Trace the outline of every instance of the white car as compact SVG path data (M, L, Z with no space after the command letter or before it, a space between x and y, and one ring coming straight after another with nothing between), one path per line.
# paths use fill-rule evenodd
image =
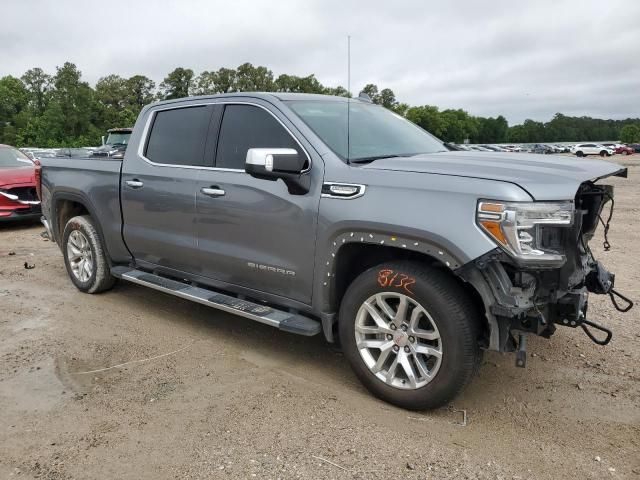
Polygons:
M612 155L616 152L609 147L593 143L585 143L581 144L574 145L569 151L579 157L590 155L599 155L603 157Z

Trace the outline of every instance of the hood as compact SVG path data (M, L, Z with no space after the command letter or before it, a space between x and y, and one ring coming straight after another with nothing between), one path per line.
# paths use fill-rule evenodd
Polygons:
M402 171L466 177L503 181L515 184L527 191L536 200L566 200L574 198L581 183L613 175L626 176L626 169L614 163L594 159L520 153L451 151L410 157L398 157L376 160L361 168L368 169Z
M25 165L25 167L0 167L0 188L13 185L26 184L35 184L35 167L33 166Z

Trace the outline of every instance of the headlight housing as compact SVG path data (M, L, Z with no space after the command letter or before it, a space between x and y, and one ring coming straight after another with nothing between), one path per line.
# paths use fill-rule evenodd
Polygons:
M573 224L574 214L574 202L506 202L487 200L482 200L478 202L476 221L479 227L503 249L519 263L555 267L563 265L566 259L559 239L562 233L557 229L569 227Z

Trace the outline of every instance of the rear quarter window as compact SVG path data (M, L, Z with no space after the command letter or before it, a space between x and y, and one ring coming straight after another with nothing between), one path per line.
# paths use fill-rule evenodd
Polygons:
M157 111L154 115L144 154L146 158L155 163L163 164L178 165L203 166L205 164L204 151L211 113L211 108L207 106L195 106Z

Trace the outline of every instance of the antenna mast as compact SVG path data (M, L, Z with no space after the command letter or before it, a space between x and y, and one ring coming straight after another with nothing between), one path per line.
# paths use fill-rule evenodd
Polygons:
M347 160L347 164L349 163L350 151L350 107L351 89L350 87L351 77L350 60L351 62L350 45L350 40L351 38L349 34L347 37L347 101L347 150L346 154Z

